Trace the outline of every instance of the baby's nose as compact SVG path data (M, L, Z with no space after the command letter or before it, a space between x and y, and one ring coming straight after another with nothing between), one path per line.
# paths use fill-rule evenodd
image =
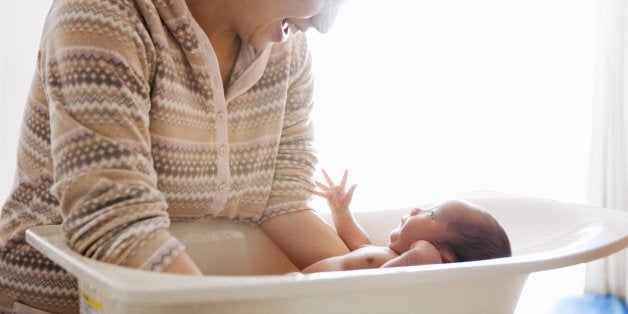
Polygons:
M421 212L422 209L421 209L417 207L416 207L412 209L411 210L409 214L411 216L417 215L417 214Z

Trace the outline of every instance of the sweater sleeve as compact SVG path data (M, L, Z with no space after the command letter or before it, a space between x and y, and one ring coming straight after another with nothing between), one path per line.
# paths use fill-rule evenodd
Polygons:
M271 192L261 223L268 219L281 214L310 208L308 203L312 196L310 191L314 188L313 177L317 161L313 146L313 128L310 116L313 104L313 80L311 68L311 59L305 35L299 31L294 34L291 57L289 85L281 135L275 166Z
M59 201L63 219L62 230L70 246L82 255L98 260L141 269L161 271L183 251L184 246L168 233L169 220L165 198L157 189L157 178L152 163L149 127L150 95L150 81L154 52L146 33L142 31L141 23L131 8L117 1L69 1L55 1L47 22L40 55L39 73L44 81L50 114L51 144L54 174L54 183L50 191Z

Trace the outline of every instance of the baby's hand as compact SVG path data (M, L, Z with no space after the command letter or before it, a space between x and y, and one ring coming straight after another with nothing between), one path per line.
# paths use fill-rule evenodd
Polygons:
M316 180L316 184L321 191L312 191L313 193L326 199L331 210L335 212L340 211L344 211L349 209L349 205L352 199L352 195L357 185L355 184L350 187L348 191L346 191L346 187L348 172L349 171L345 170L340 184L335 185L328 175L325 170L321 170L328 185L326 185Z
M390 267L395 267L419 265L434 264L438 264L443 263L443 260L438 249L434 245L427 241L423 240L419 240L411 245L409 250L383 264L381 268Z

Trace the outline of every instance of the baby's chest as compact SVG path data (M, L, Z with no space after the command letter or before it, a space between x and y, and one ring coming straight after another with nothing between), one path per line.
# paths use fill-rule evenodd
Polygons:
M352 254L352 269L378 268L380 267L385 263L390 260L398 256L395 252L390 249L386 247L371 246L367 246L354 251L348 254Z

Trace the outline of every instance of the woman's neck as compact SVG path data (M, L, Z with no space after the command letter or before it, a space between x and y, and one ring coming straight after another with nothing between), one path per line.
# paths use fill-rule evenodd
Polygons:
M219 65L224 89L227 89L230 77L239 53L241 42L240 38L235 30L231 12L233 12L233 0L186 0L187 5L190 12L196 21L207 36L215 52Z
M194 18L209 38L222 37L238 37L234 27L233 18L231 18L233 9L232 7L231 0L186 0L187 5L190 12Z

